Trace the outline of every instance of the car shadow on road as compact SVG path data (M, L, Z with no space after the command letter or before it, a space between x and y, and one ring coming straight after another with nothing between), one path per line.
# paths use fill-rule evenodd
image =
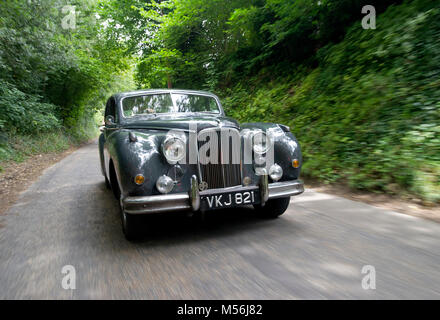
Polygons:
M179 241L185 240L185 238L194 239L195 235L199 239L210 237L230 236L237 232L241 232L252 229L264 228L264 224L262 220L256 216L252 208L245 207L239 210L235 209L210 211L203 214L197 213L191 216L190 213L179 213L157 214L139 217L140 229L140 241L155 241L160 242L165 239L168 241L172 239Z
M276 230L280 231L287 228L289 233L294 231L302 226L293 223L282 217L275 219L265 219L256 215L255 210L251 207L241 207L221 210L215 210L207 212L203 214L199 213L184 212L155 214L138 216L136 221L139 231L139 238L131 243L136 244L147 244L151 246L187 242L201 241L213 238L231 237L238 234L255 238L255 241L259 241L261 233L265 233L276 226ZM116 228L119 232L111 237L121 237L123 240L122 227L115 228L115 223L120 224L118 204L112 195L111 191L107 190L105 197L106 207L114 206L115 210L106 210L106 217L100 221L108 226L108 232L114 232ZM269 232L272 236L276 236L276 232ZM99 185L100 190L106 187L103 185ZM106 230L105 226L99 230Z

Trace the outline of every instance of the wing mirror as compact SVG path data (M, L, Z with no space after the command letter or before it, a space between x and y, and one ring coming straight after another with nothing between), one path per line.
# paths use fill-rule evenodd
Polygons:
M107 115L105 118L105 125L110 126L115 124L115 120L114 116L111 115Z

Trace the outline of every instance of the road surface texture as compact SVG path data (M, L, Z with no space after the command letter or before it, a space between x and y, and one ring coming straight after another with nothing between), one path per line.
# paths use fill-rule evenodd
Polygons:
M122 234L117 204L110 191L106 189L100 172L97 144L91 144L80 149L48 169L43 174L0 219L0 299L115 299L325 299L440 298L440 225L433 222L381 209L335 196L309 191L293 199L287 213L275 220L258 219L251 208L214 212L207 215L204 221L178 214L150 217L142 220L149 232L143 240L133 243L126 241ZM62 268L66 265L73 265L76 272L76 290L62 289ZM376 290L362 289L362 268L366 265L375 266Z

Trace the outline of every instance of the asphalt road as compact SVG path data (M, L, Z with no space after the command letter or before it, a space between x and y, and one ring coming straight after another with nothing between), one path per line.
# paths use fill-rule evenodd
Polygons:
M440 298L440 225L434 222L388 211L335 196L309 191L293 200L287 212L277 220L262 220L255 217L252 208L209 213L204 221L175 214L145 218L143 224L149 231L144 240L134 243L127 242L122 234L116 201L105 187L100 171L97 144L92 144L82 148L48 169L20 198L17 202L0 220L0 299L48 299L52 298L69 299L169 299L325 299ZM62 268L66 265L74 265L76 277L76 290L62 289ZM375 268L376 289L362 289L362 267L369 264Z

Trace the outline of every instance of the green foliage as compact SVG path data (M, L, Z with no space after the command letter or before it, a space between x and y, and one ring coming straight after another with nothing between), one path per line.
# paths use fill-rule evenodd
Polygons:
M328 43L341 40L349 25L361 18L361 8L365 5L374 5L379 13L392 4L401 0L324 0L320 1L298 0L213 0L209 1L191 0L148 1L144 2L126 0L121 3L111 0L114 13L110 13L113 23L120 26L117 30L119 41L123 47L138 49L137 53L143 56L143 63L151 62L153 66L138 68L137 73L142 85L158 82L157 74L150 70L161 70L164 62L149 61L149 57L164 49L169 52L177 50L186 64L176 64L172 66L173 72L179 76L173 76L173 84L177 87L186 87L211 89L228 87L245 75L250 76L261 72L261 69L269 69L280 75L292 64L298 65L304 63L311 65L316 63L316 50ZM116 11L121 7L129 17L128 21ZM134 46L131 34L138 40L138 45ZM166 81L162 79L162 86L166 85Z
M16 132L25 134L28 133L37 133L50 131L59 128L61 124L58 118L54 115L56 106L52 104L38 102L38 96L26 94L9 84L5 83L0 83L0 122L2 131Z
M17 143L14 139L22 138L25 145L27 141L43 141L39 137L69 136L68 141L87 140L92 132L96 136L96 123L90 120L102 110L106 100L117 89L123 90L134 87L133 81L126 81L125 78L132 78L131 57L124 56L124 50L112 42L102 38L104 26L96 15L97 9L96 1L78 0L74 1L60 0L31 1L23 0L1 1L0 8L0 139L1 157L15 159L14 153L24 154L12 145ZM76 29L63 29L62 21L68 13L62 10L65 5L75 6L76 16ZM36 150L45 150L42 144L36 143Z
M174 49L172 50L162 49L157 51L153 50L150 55L149 55L137 64L136 81L139 87L162 87L164 83L170 84L181 64L185 65L186 61L183 60L182 55L178 50Z
M415 194L430 202L440 202L440 84L438 76L440 71L440 9L428 1L413 1L399 6L391 7L378 18L380 28L373 30L363 30L358 23L352 26L341 43L324 47L317 54L320 60L319 67L313 70L291 69L295 76L279 78L262 85L258 77L224 91L226 111L242 120L285 122L290 126L301 142L304 155L303 173L329 182L344 181L355 188L401 194L405 192Z

